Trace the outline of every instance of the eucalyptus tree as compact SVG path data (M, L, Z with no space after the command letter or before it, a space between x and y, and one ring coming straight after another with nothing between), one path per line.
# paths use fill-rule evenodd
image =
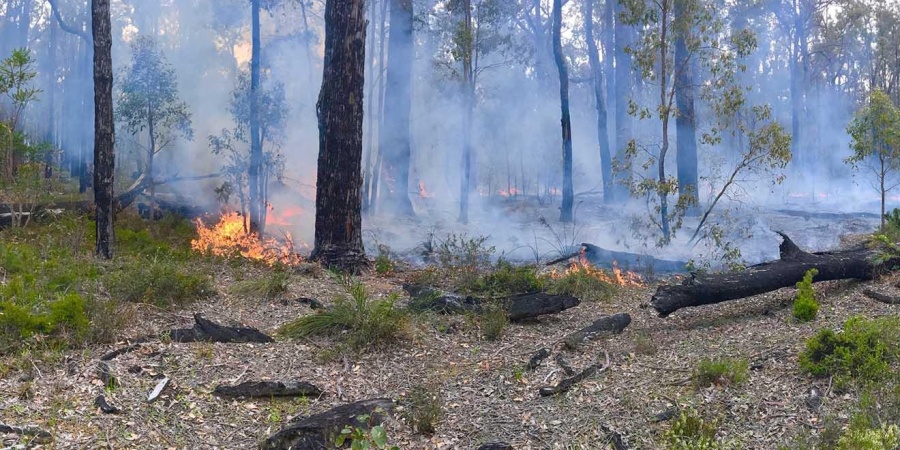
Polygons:
M109 260L113 256L114 238L114 177L115 167L113 97L112 36L110 14L110 0L92 0L91 15L92 19L94 99L95 134L94 153L94 192L96 215L96 255Z
M174 70L161 52L155 39L149 36L142 36L133 41L131 46L132 54L131 63L125 68L118 99L117 111L119 120L127 131L133 135L143 134L146 130L147 145L143 146L146 158L146 167L139 179L147 178L145 184L149 187L151 200L149 217L154 218L155 189L156 185L154 163L155 155L169 147L180 138L191 140L193 136L191 114L186 103L179 98L177 81Z

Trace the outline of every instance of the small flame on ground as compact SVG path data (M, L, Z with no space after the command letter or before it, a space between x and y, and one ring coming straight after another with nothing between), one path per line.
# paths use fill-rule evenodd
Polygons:
M191 241L192 250L209 255L225 257L239 255L248 259L260 261L270 265L281 264L293 265L298 264L301 260L300 256L294 250L294 243L290 233L285 232L284 243L272 238L260 239L256 233L250 233L245 230L245 221L243 216L236 212L231 212L223 215L219 221L215 224L208 226L200 219L196 219L195 223L197 227L198 238Z
M641 276L634 272L621 270L614 259L612 263L612 269L611 273L602 269L597 268L587 260L584 248L581 253L576 261L573 261L567 269L563 271L558 271L554 270L549 274L554 278L561 278L573 273L581 273L599 280L613 285L629 287L640 287L644 286Z

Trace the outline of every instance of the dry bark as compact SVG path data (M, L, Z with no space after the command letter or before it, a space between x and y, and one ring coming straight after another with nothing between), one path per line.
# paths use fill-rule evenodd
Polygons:
M279 431L268 437L259 447L263 450L316 450L328 448L333 448L335 439L344 427L363 427L368 428L368 423L376 424L381 423L388 419L393 410L393 400L385 398L360 401L340 406L319 414L293 421ZM358 416L366 415L370 418L367 423L359 423Z
M216 395L226 397L300 397L305 396L316 397L322 395L322 390L314 385L303 381L249 381L233 386L221 385L216 387L213 392Z

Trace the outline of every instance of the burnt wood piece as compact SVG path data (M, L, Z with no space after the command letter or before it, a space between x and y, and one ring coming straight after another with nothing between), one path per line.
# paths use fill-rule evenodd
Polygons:
M335 439L344 427L358 427L369 428L368 423L360 423L358 417L362 415L369 415L369 423L376 424L384 423L390 416L394 407L392 399L381 398L361 401L340 406L321 413L293 421L277 432L267 438L259 447L263 450L318 450L328 448L333 448Z
M554 314L579 305L580 303L579 299L569 295L556 295L538 292L540 293L523 294L510 297L504 302L507 308L509 315L509 319L513 322L548 314Z
M483 311L486 300L418 285L404 284L403 287L411 297L409 308L415 311L430 311L445 314L479 313ZM514 295L502 301L511 321L519 321L544 315L557 313L581 304L577 298L567 295L556 295L539 292Z
M532 371L538 367L543 360L550 356L550 349L546 348L542 348L533 354L525 366L527 370Z
M863 293L865 296L877 301L888 304L895 305L900 304L900 297L892 296L869 289L864 289Z
M312 298L300 297L293 300L288 300L286 299L282 300L282 304L286 306L292 303L298 303L306 305L311 309L324 309L324 304L317 300Z
M630 447L619 432L615 431L604 425L600 425L600 429L606 436L606 443L612 446L614 450L629 450Z
M100 379L103 383L106 388L113 388L117 386L118 382L117 378L113 375L112 371L109 365L106 361L100 361L98 364L98 374Z
M675 261L655 258L651 256L634 253L610 250L599 247L589 243L581 243L585 258L592 264L599 267L612 268L614 260L619 269L641 271L645 270L654 273L682 273L686 272L687 261Z
M142 345L140 343L136 343L109 352L100 357L100 361L109 361L123 354L128 353L137 349Z
M539 392L542 397L557 395L568 391L574 386L584 380L596 374L604 371L609 368L610 364L609 354L605 352L605 361L602 367L599 363L591 365L582 371L570 377L561 380L560 383L555 386L548 386L540 388Z
M491 442L480 445L476 450L512 450L515 448L511 444L504 442Z
M570 350L574 350L582 343L596 339L603 336L618 334L622 332L631 322L631 318L629 314L625 313L619 313L614 315L602 317L596 320L590 325L566 336L563 340L564 345Z
M858 249L841 251L810 253L801 250L784 233L779 233L783 240L780 246L780 259L751 266L742 271L733 273L705 274L692 273L681 285L661 285L652 297L650 304L662 318L682 308L712 304L756 295L786 287L792 287L801 280L807 271L814 268L818 270L818 274L814 277L813 282L843 279L854 279L867 280L872 279L879 270L896 266L899 260L893 259L878 265L872 262L878 250L870 249Z
M30 443L37 444L45 444L51 442L53 439L51 433L36 426L16 426L0 423L0 433L12 434L24 436L34 436Z
M672 406L663 411L656 414L651 418L651 422L656 423L667 421L675 417L680 411L677 406Z
M563 371L567 376L573 376L575 373L575 371L570 364L561 353L556 353L555 360L557 364Z
M103 413L110 414L117 414L121 412L121 409L109 404L106 399L104 395L101 394L96 397L94 403Z
M222 326L202 317L200 313L194 314L195 323L192 329L177 329L171 330L170 335L171 339L176 342L199 342L204 341L208 342L231 343L267 343L274 342L274 339L254 328L246 327L238 327Z
M311 396L316 397L322 394L321 389L314 385L303 381L248 381L234 386L222 385L218 386L213 390L215 395L226 397L292 397Z

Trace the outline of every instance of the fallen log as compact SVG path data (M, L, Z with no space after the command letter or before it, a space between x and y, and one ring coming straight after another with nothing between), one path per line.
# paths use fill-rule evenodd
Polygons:
M658 287L649 304L663 317L682 308L712 304L748 297L783 288L795 286L803 277L807 271L814 268L818 270L818 274L813 278L814 282L843 279L853 279L868 280L873 278L880 269L897 265L898 261L894 259L881 263L873 261L879 250L865 248L839 251L810 253L803 251L785 234L779 233L783 240L779 247L780 259L755 265L734 273L703 274L693 273L679 285L665 285Z
M892 305L900 304L900 297L892 296L869 289L864 289L863 294L867 297L880 302Z
M316 450L328 448L334 448L335 439L345 427L369 429L371 424L380 424L387 420L392 413L394 404L391 399L381 398L361 401L340 406L327 411L291 422L279 431L270 436L260 444L260 449L267 450ZM368 416L368 420L360 423L359 416Z
M213 394L225 397L308 397L319 397L323 392L316 386L310 383L302 381L248 381L235 386L223 385L218 386L214 389Z
M415 311L430 311L444 314L483 313L487 300L455 293L441 291L433 288L409 284L404 284L403 288L410 294L409 308ZM549 314L554 314L579 305L580 301L576 298L568 295L558 295L539 292L514 295L500 301L508 314L509 320L514 322Z
M16 426L0 423L0 433L13 434L23 436L33 436L32 443L39 444L45 444L51 442L53 438L51 433L36 426Z
M193 327L189 329L175 329L170 331L170 336L173 341L182 343L191 342L247 343L267 343L274 342L274 339L254 328L248 327L238 327L222 326L202 317L200 313L194 314L195 323Z
M102 393L95 398L94 405L100 409L103 413L110 414L117 414L121 412L121 409L112 405L110 405Z
M508 443L504 442L489 442L491 443L486 443L479 446L476 450L512 450L515 448Z
M560 381L560 383L555 386L548 386L540 388L539 392L541 396L551 396L560 394L566 392L582 381L598 373L605 371L610 365L610 361L608 353L605 354L605 362L602 366L598 364L593 364L581 372Z
M647 255L605 249L588 243L581 243L585 257L592 265L605 268L612 269L615 261L615 266L621 269L639 271L648 271L652 273L675 273L686 272L687 261L676 261L660 259Z
M546 348L542 348L534 353L527 363L525 367L527 370L532 371L536 369L541 363L545 359L550 356L550 349Z
M570 350L575 350L582 343L605 336L621 333L631 322L631 316L626 313L620 313L610 316L605 316L596 320L591 324L581 329L566 336L563 340L565 347Z
M561 353L556 353L555 360L557 364L563 371L567 376L572 376L576 373L574 369Z

